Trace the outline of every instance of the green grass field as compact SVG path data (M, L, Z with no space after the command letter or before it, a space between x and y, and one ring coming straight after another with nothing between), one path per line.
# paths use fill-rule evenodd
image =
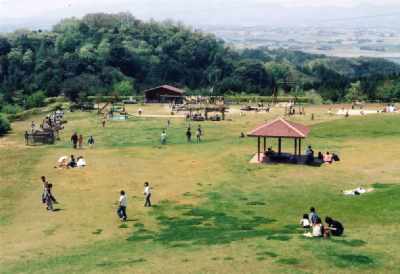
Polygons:
M384 114L347 118L326 115L326 107L314 107L307 110L307 115L291 119L312 126L310 137L302 145L312 144L315 151L335 151L343 160L330 166L313 167L297 165L256 165L248 163L256 151L256 140L251 138L239 139L240 132L247 132L261 123L282 115L282 110L275 109L270 113L249 114L241 118L238 111L227 116L227 122L202 122L205 135L202 144L187 144L185 137L186 122L179 118L172 118L172 126L168 130L168 145L161 146L159 140L161 131L166 125L166 118L133 118L126 122L109 122L106 128L101 128L99 117L94 113L68 113L66 128L61 135L61 140L51 146L25 147L22 134L31 121L13 123L13 132L0 140L0 273L400 273L400 199L400 116ZM302 214L308 212L309 206L315 206L321 217L330 216L341 221L345 226L344 237L325 240L304 238L298 224ZM54 186L53 192L60 202L57 212L47 212L41 202L41 175L46 175ZM53 168L58 158L72 153L85 156L89 166L83 169L60 170ZM91 134L96 138L96 148L73 151L69 142L70 135L75 130L87 137ZM121 224L116 214L118 196L122 188L128 193L128 222ZM359 186L374 187L375 191L358 197L342 196L341 191ZM153 208L143 208L143 184L147 180L153 187ZM168 110L160 106L143 106L145 114L167 114ZM283 148L289 152L293 150L292 142L284 142ZM133 114L139 106L133 106L128 109ZM316 119L311 122L310 113L315 113ZM37 122L43 117L33 117ZM276 147L276 141L268 142Z

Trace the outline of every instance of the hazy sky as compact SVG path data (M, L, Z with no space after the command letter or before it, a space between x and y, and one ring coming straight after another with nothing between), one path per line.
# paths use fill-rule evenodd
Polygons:
M193 25L216 24L276 24L285 21L296 24L310 18L318 20L322 18L334 19L339 17L358 16L368 16L376 14L398 12L400 17L400 0L110 0L7 0L0 0L0 25L12 19L14 23L29 19L53 21L61 18L75 16L79 17L87 13L98 12L115 12L128 11L138 18L143 19L153 18L157 20L172 19Z

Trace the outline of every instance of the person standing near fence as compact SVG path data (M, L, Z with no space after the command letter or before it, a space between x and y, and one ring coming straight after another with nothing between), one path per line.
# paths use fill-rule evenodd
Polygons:
M144 185L144 190L145 202L144 206L147 207L151 207L151 190L148 182L145 182Z

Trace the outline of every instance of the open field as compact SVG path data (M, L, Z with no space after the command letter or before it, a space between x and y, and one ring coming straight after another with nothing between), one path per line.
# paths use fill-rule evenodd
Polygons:
M349 273L400 273L400 199L400 115L384 114L345 118L326 114L328 106L306 108L307 115L294 117L290 119L312 126L311 134L302 147L312 144L315 151L335 151L343 160L328 166L315 167L296 165L257 165L248 163L256 151L256 139L239 137L241 132L247 132L262 122L282 115L282 109L273 109L271 113L249 113L242 118L236 110L222 122L201 122L205 134L203 143L187 143L184 135L188 123L181 118L171 118L167 145L161 146L159 140L161 131L166 125L166 118L146 117L108 123L105 129L101 128L99 117L94 113L66 113L68 122L59 142L52 146L25 147L22 134L31 121L16 122L10 135L0 139L0 273ZM345 229L344 237L326 240L304 238L298 225L301 215L307 212L310 206L315 206L322 217L330 216L343 222ZM54 194L61 203L55 206L60 211L49 213L41 203L41 175L46 175L54 186ZM58 158L72 153L84 156L89 164L85 169L60 170L53 168ZM75 130L85 136L93 135L96 140L96 148L73 151L68 139ZM116 214L118 195L122 188L128 193L128 222L121 224ZM149 106L128 106L128 111L133 114L141 107L145 114L166 115L169 111L165 106L153 105ZM143 181L149 181L153 188L153 208L143 208ZM359 187L374 187L376 191L357 197L342 196L341 190ZM293 142L284 142L283 149L292 152ZM311 121L310 113L315 113L315 120ZM33 117L37 122L43 117ZM367 106L373 110L378 106ZM192 123L194 129L198 123Z

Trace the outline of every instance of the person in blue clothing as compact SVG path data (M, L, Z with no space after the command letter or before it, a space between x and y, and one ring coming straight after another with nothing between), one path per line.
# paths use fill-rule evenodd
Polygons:
M319 217L314 207L311 207L310 210L309 218L312 225L315 224L316 224L317 220Z

